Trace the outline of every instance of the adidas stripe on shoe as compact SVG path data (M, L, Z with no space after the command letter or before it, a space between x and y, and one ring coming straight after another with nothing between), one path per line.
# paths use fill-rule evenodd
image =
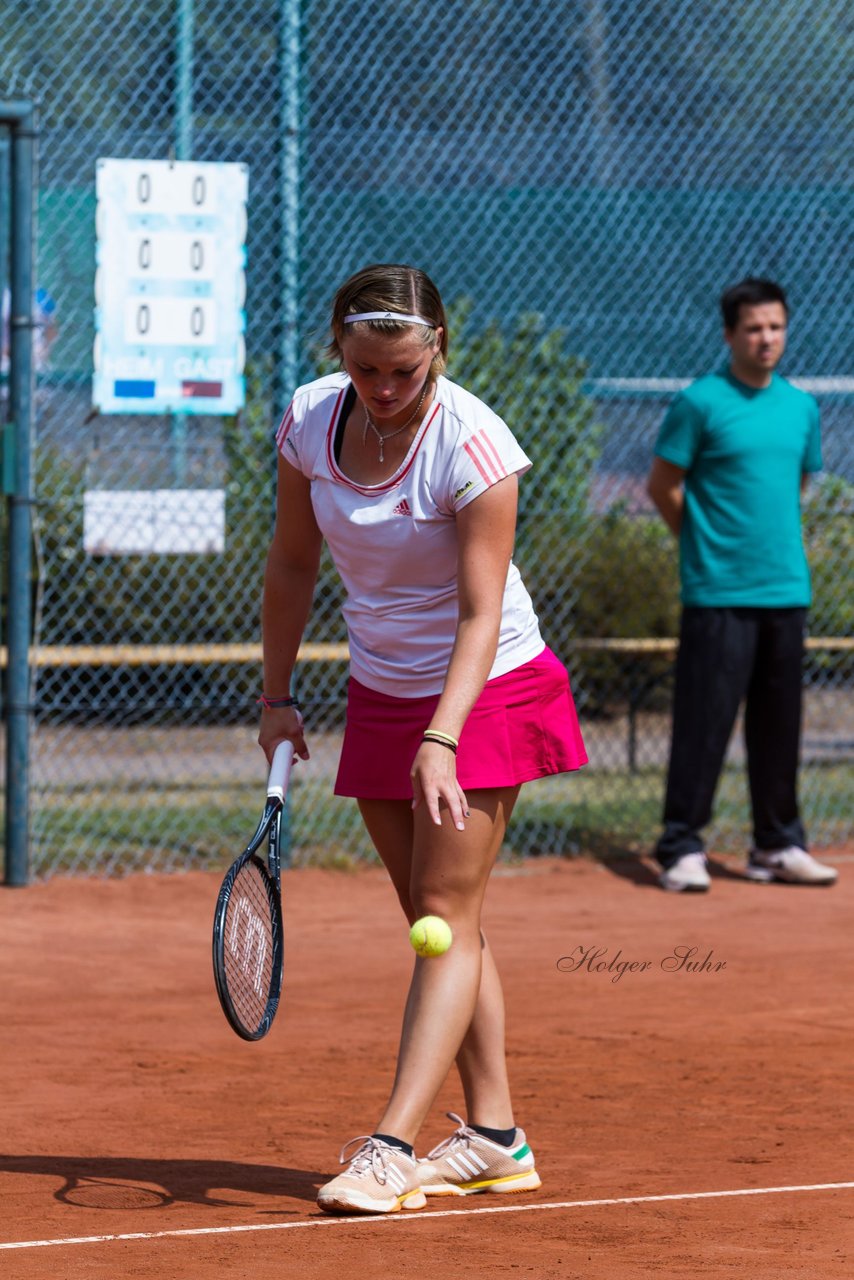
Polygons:
M470 1127L455 1113L447 1113L458 1126L455 1132L419 1161L421 1189L425 1195L464 1195L490 1191L500 1193L520 1192L541 1187L541 1181L536 1171L534 1157L522 1130L516 1129L516 1142L509 1148L489 1140Z
M420 1163L401 1150L375 1137L366 1135L352 1140L343 1147L339 1157L340 1164L350 1163L348 1169L323 1186L318 1193L317 1204L326 1212L392 1213L404 1209L420 1209L427 1203L420 1187ZM360 1144L351 1157L346 1154L355 1144Z

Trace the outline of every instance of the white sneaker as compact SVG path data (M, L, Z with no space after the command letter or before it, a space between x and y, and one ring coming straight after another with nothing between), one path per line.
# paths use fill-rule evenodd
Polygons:
M365 1135L345 1144L338 1159L341 1164L349 1163L348 1169L322 1187L317 1196L318 1206L326 1212L388 1213L425 1207L426 1200L420 1186L418 1162L398 1148L372 1136ZM357 1145L356 1153L351 1156L347 1153Z
M796 884L829 886L837 881L838 873L835 869L822 864L800 847L792 846L779 850L751 850L745 874L751 881L768 883L775 880Z
M448 1116L458 1125L454 1133L419 1161L421 1189L425 1195L465 1195L482 1192L510 1193L536 1189L542 1185L536 1170L534 1158L523 1131L517 1128L513 1145L509 1148L488 1139L470 1127L457 1115L449 1112Z
M659 883L664 889L676 892L706 892L710 887L710 882L705 854L701 852L692 852L684 855L675 863L660 874Z

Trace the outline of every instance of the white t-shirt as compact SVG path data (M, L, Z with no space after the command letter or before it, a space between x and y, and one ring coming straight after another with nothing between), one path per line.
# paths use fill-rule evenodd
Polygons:
M472 394L444 378L438 379L434 400L402 464L389 480L374 486L358 485L341 472L334 455L334 437L350 380L344 373L324 377L298 389L276 435L283 457L310 480L313 509L347 593L344 614L349 631L352 676L369 688L398 697L422 697L442 692L458 619L456 512L507 475L524 472L532 465L504 422ZM510 564L506 581L498 648L489 679L501 675L536 657L545 648L530 599L515 565Z

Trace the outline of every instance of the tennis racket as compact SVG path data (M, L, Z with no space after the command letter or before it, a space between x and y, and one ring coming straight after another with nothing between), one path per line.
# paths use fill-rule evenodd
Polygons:
M213 967L217 991L225 1016L236 1033L246 1040L259 1040L269 1031L277 1010L281 990L283 966L283 930L280 877L280 842L282 815L293 759L293 745L287 740L279 744L274 753L267 786L267 798L261 820L249 844L228 870L218 894L213 927ZM257 854L266 839L267 862Z

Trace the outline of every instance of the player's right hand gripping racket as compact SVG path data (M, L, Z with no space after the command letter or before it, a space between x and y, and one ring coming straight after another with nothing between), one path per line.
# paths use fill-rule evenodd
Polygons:
M277 745L270 768L265 809L251 841L227 872L218 895L213 928L213 967L218 995L227 1020L238 1035L247 1040L259 1040L269 1031L276 1013L281 990L283 965L283 926L281 900L279 844L284 803L294 756L292 742L286 741ZM267 844L267 863L257 853L266 838Z

